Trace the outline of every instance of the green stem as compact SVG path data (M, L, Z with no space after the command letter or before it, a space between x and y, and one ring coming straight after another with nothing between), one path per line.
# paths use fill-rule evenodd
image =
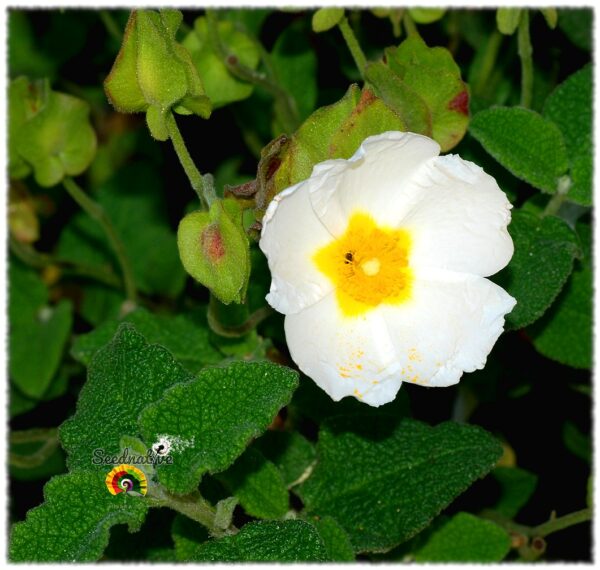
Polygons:
M529 536L545 537L549 535L572 526L592 520L593 512L592 508L586 508L554 519L532 528Z
M50 266L59 266L62 274L91 278L114 288L120 289L123 284L121 279L111 270L105 270L100 267L77 264L67 260L60 259L44 253L40 253L31 246L27 244L22 243L10 236L9 241L10 251L25 264L36 269L43 269Z
M529 10L523 9L518 29L518 51L521 62L521 105L527 108L531 107L533 87L533 63L532 54L533 52L530 38L529 25Z
M300 123L300 117L294 100L286 90L275 80L274 73L267 54L261 46L260 53L269 75L259 72L242 64L234 54L230 53L221 40L218 28L219 22L215 10L207 9L206 14L208 25L209 40L213 48L229 71L235 76L245 81L262 87L274 97L278 116L284 130L289 134L294 133Z
M565 201L572 182L570 178L565 175L559 179L557 191L548 202L542 214L543 217L551 215L557 215L561 207Z
M59 445L58 432L58 428L41 429L37 428L28 430L12 432L10 435L10 444L15 445L29 443L43 443L34 453L26 455L10 452L9 459L10 465L16 467L24 469L29 469L37 467L41 465L55 452Z
M207 314L207 319L209 326L214 332L220 336L228 338L240 338L247 334L257 327L260 323L273 314L273 309L269 306L265 306L258 309L248 316L244 322L238 325L226 325L220 322L215 306L215 302L209 302L209 306ZM211 301L214 299L211 295Z
M502 526L507 530L529 538L542 538L559 531L581 523L586 522L592 519L593 511L590 507L551 520L536 526L528 526L519 524L512 521L493 511L483 511L482 517L492 520Z
M496 66L496 62L499 51L502 44L503 38L502 34L495 28L494 32L490 35L486 45L484 54L478 77L473 86L473 90L474 94L481 96L485 90L489 83L489 79Z
M121 30L109 10L100 10L99 15L109 34L114 38L121 44L123 40L123 35Z
M345 17L337 24L340 30L349 50L360 73L360 74L364 79L364 72L367 61L364 53L361 48L357 39L346 17Z
M408 37L414 37L412 36L420 37L418 30L414 21L410 15L408 11L406 11L403 16L403 23Z
M173 113L169 112L166 119L166 123L170 138L172 142L174 149L194 191L195 191L203 207L208 208L210 205L209 199L207 199L204 179L191 157L178 127Z
M122 272L126 295L128 300L134 305L137 300L137 295L135 282L131 265L124 246L113 225L102 207L88 196L77 184L72 178L66 177L63 181L63 185L67 191L83 210L101 225L115 253Z
M159 507L168 507L178 512L199 523L209 530L210 534L215 537L218 537L236 530L234 526L226 530L219 528L215 521L216 509L202 497L197 490L187 495L178 495L172 494L166 490L160 485L153 485L146 496L150 506Z

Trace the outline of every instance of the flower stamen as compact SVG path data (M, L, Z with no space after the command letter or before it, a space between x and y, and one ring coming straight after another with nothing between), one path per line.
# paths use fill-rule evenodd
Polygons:
M397 304L410 298L412 275L408 265L411 238L406 230L397 230L379 227L369 215L357 211L351 217L344 235L321 248L314 254L313 259L319 269L334 283L339 306L345 316L356 316L364 313L382 303Z

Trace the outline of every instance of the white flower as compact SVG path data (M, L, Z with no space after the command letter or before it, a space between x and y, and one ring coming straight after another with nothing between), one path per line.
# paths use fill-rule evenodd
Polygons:
M279 193L271 202L264 217L260 246L267 257L273 280L266 300L285 316L285 334L291 354L297 365L336 401L349 395L376 407L394 399L403 381L428 386L447 386L457 383L463 373L482 368L504 325L504 317L517 302L500 287L485 278L505 267L513 255L513 243L507 230L511 205L493 178L476 165L455 155L439 156L440 147L433 139L412 133L388 132L367 138L350 160L329 160L316 165L308 179Z

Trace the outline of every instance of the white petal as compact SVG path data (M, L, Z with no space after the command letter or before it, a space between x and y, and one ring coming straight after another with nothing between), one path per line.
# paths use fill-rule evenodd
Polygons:
M333 238L316 216L310 204L308 190L312 183L310 179L287 189L279 194L271 201L263 219L260 247L267 257L272 277L271 287L267 299L270 305L283 314L288 314L297 312L321 299L332 290L333 284L316 266L311 257L319 248L331 242ZM318 177L316 183L322 179Z
M455 155L450 155L436 158L419 171L411 183L420 190L419 200L405 216L397 223L410 231L413 243L410 255L410 264L414 267L432 267L484 276L493 275L508 264L513 254L513 242L507 230L510 219L511 205L493 178L487 174L478 166Z
M500 287L482 277L436 270L418 271L413 286L413 296L409 301L397 306L385 306L382 310L394 346L402 380L426 386L446 386L457 383L464 371L469 372L483 368L488 355L503 329L505 316L517 302Z
M336 401L346 396L352 396L375 407L394 400L401 384L400 368L396 358L396 351L391 342L382 312L376 309L358 317L343 317L339 311L335 293L331 293L320 301L299 313L286 316L285 323L286 340L293 359L302 371L311 378Z
M324 184L312 186L310 190L311 202L316 213L331 233L338 236L344 233L350 216L355 210L370 213L379 225L393 225L415 204L413 196L415 189L410 186L411 180L422 167L439 154L440 147L434 140L418 134L389 131L379 135L368 137L352 157L347 161L339 160L322 163L333 174L333 164L336 164L335 174Z

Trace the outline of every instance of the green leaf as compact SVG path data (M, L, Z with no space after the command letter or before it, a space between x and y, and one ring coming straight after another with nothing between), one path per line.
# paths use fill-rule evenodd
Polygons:
M176 493L188 493L196 487L204 473L224 471L241 454L251 439L264 431L281 407L289 401L298 381L298 374L290 369L267 362L235 362L225 367L205 369L201 371L193 382L174 387L166 393L162 399L144 410L140 417L140 426L146 442L154 441L164 435L183 443L170 452L174 459L173 465L164 465L157 468L159 479L168 489Z
M12 175L26 176L26 171L16 155L33 169L35 180L40 186L47 187L56 185L66 176L76 176L85 171L91 163L95 155L97 142L95 133L89 121L89 106L86 102L70 95L51 91L47 85L41 88L20 78L12 84L8 102L14 106L8 110L11 121L9 149L12 149ZM25 82L27 91L26 102L15 100L25 87ZM18 108L26 105L26 112Z
M286 521L265 521L248 523L235 535L203 543L196 548L191 560L201 562L322 562L327 560L327 554L321 538L313 525L300 520L290 520Z
M571 166L571 176L573 184L568 193L568 199L589 207L592 203L592 126L593 122L592 111L592 68L589 64L572 75L555 89L546 100L544 108L544 116L557 124L563 135Z
M518 8L498 8L496 14L496 20L498 29L502 34L511 35L515 32L519 24L521 17L522 9Z
M56 477L50 480L44 489L44 504L29 511L25 521L16 524L12 530L9 549L9 557L12 562L84 562L95 561L99 559L108 543L110 526L128 523L130 532L138 531L147 513L147 506L143 498L131 496L125 493L113 495L108 492L104 480L107 473L99 472L79 472Z
M78 308L81 316L91 325L98 326L108 319L117 319L126 300L124 291L103 284L92 280L86 280L82 285L82 297L81 302Z
M516 517L521 509L526 505L536 488L538 480L538 476L525 470L515 467L506 467L498 466L492 473L500 485L501 489L501 495L498 501L494 507L495 511L509 519Z
M592 301L593 295L592 276L591 241L591 228L587 225L581 224L576 227L584 249L584 257L582 261L577 261L575 267L568 282L554 304L547 313L528 330L528 334L532 337L535 348L546 357L576 368L590 368L592 364Z
M279 84L283 86L293 98L297 109L300 120L305 120L315 108L318 93L317 84L317 57L314 48L308 40L308 35L299 21L298 25L289 25L277 39L271 53L271 63Z
M86 365L90 363L94 354L111 340L121 322L132 323L138 332L144 336L148 342L159 344L165 347L183 367L192 372L196 372L205 366L211 364L216 364L222 360L224 356L209 342L209 331L203 310L175 316L154 314L142 308L138 308L121 319L112 319L89 333L77 336L72 346L71 353L74 358Z
M320 8L312 15L312 28L314 32L319 33L327 31L337 25L344 16L344 8Z
M28 10L9 10L8 15L8 32L7 36L8 66L11 76L17 76L23 74L36 78L43 77L53 77L59 63L51 55L40 49L36 44L37 35L33 28Z
M288 488L294 486L316 460L316 452L313 444L303 437L300 433L296 432L268 431L255 442L255 447L261 451L264 456L275 464L282 473L283 479Z
M85 470L91 468L92 453L99 447L107 454L117 454L120 450L121 435L135 435L139 432L137 420L142 409L159 399L167 388L177 383L190 381L194 378L183 369L163 347L147 343L131 324L122 323L110 344L98 351L89 366L87 381L80 394L75 415L60 426L60 438L68 456L68 465L71 470ZM145 441L151 445L156 439Z
M421 24L429 24L438 21L443 17L446 12L446 8L409 8L408 11L411 17L416 23Z
M381 62L368 63L365 70L367 80L375 86L378 94L384 101L398 112L406 126L405 130L430 136L432 135L432 119L430 111L424 100L397 75L390 70L389 66Z
M449 51L441 47L429 48L420 37L412 36L397 46L385 49L386 66L390 75L395 75L397 79L385 78L381 72L381 68L376 76L367 71L367 78L374 83L376 92L407 122L409 117L418 117L420 121L413 121L412 124L420 128L425 117L430 130L417 131L430 136L440 144L442 151L446 151L454 147L464 137L469 121L469 95L467 85L462 81L460 70ZM428 118L423 114L423 103L428 113Z
M72 307L70 301L62 300L55 306L48 306L49 296L48 290L37 273L14 261L9 264L9 320L10 324L9 345L9 367L11 379L25 397L40 399L48 389L59 367L72 327Z
M586 51L590 51L592 47L592 25L594 18L593 11L589 8L579 8L575 9L567 8L558 10L558 26L566 35L573 44L579 48Z
M342 99L335 104L317 109L301 126L292 137L281 137L273 141L262 150L257 176L257 216L261 217L272 198L282 190L309 177L315 164L330 158L350 158L360 145L366 136L378 134L390 130L403 130L404 124L401 118L367 89L360 91L356 85L352 85Z
M517 299L517 304L506 320L509 327L513 329L523 328L540 318L557 297L572 271L574 258L580 254L579 242L577 236L562 219L550 216L541 218L529 212L515 211L512 216L509 232L514 242L515 252L508 266L493 279Z
M547 24L551 29L555 29L557 24L558 18L558 14L556 8L540 8L540 11L543 15L545 19Z
M502 454L501 446L491 435L477 427L447 422L433 428L417 421L406 419L398 422L397 418L382 415L367 422L365 416L355 415L326 420L321 429L317 449L319 461L312 475L299 490L309 514L332 515L349 534L355 551L380 551L389 549L407 540L424 528L436 515L478 478L486 474Z
M471 121L470 132L495 159L514 175L541 190L550 193L557 192L559 178L568 170L568 159L564 140L560 130L556 124L533 111L518 107L493 107L476 114Z
M579 458L589 464L591 460L592 452L592 448L590 436L581 432L573 422L568 421L563 424L562 437L565 445L569 451Z
M160 173L155 165L147 162L134 162L119 170L116 175L98 189L97 200L109 217L124 245L132 266L136 284L142 293L163 295L176 297L184 287L186 277L178 255L176 237L169 223ZM100 225L81 211L70 220L61 234L58 247L58 255L66 260L87 265L112 266L118 274L116 259Z
M341 562L354 561L355 557L349 537L345 530L341 527L333 517L329 516L323 517L310 517L309 520L316 528L323 541L327 555L327 559L336 562Z
M171 529L171 534L175 547L176 559L179 561L188 561L192 560L199 545L209 539L208 532L203 526L183 515L177 514L173 521Z
M416 552L414 557L417 562L499 562L503 560L510 550L511 540L506 530L491 521L487 521L465 512L461 512L455 515L432 534L424 545Z
M216 476L234 496L239 499L240 504L249 515L259 518L272 519L282 518L289 509L289 496L280 471L272 462L268 461L262 453L253 447L249 447L230 468Z
M194 23L194 29L185 38L181 44L190 52L193 63L202 79L205 91L215 109L233 102L242 100L250 96L253 90L253 85L241 80L230 73L218 54L213 49L209 38L208 25L206 17L198 17ZM246 34L238 30L231 21L218 21L218 31L220 39L227 51L243 65L251 69L256 69L260 60L260 53L256 43Z

